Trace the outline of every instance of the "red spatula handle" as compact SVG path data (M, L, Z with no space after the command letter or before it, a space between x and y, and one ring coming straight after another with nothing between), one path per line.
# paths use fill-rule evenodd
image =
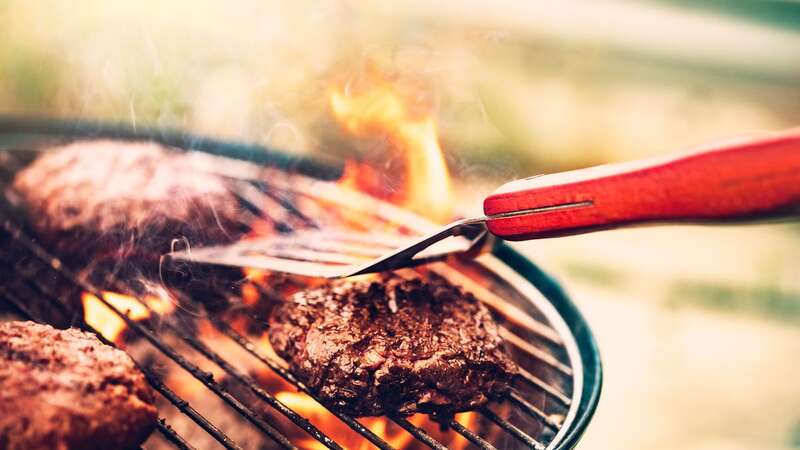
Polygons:
M510 241L575 234L642 223L691 221L698 222L732 221L785 216L800 216L800 131L783 135L731 144L666 158L608 165L515 181L502 186L483 201L489 231Z

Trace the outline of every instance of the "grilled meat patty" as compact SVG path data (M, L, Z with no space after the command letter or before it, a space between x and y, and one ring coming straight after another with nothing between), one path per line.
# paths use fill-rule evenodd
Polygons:
M134 448L143 442L154 428L157 418L153 391L128 355L102 343L94 335L75 329L62 330L31 322L7 322L0 325L0 449L9 450L98 450Z
M42 241L65 259L119 260L146 263L153 269L160 255L169 251L173 239L184 238L189 245L228 243L242 234L242 218L237 199L227 188L222 178L201 170L198 158L151 143L98 140L76 142L60 147L48 149L30 165L17 174L13 186L28 206L32 224Z
M487 309L472 295L440 278L427 281L384 275L378 281L368 282L344 280L299 293L286 302L275 307L270 316L270 340L276 352L287 360L295 373L328 404L357 416L370 416L396 412L404 415L419 412L451 413L471 409L507 391L518 368L505 352L496 324Z

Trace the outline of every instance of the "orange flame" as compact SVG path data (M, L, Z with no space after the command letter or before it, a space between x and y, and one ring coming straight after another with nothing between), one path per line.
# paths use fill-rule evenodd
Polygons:
M388 199L435 220L445 221L451 218L452 196L448 170L439 144L437 131L432 114L428 111L422 114L414 110L411 96L404 96L396 86L379 74L370 73L367 82L356 88L349 86L331 91L329 98L331 109L346 131L357 137L388 136L396 150L403 153L406 162L404 188L392 194ZM343 182L346 186L362 188L381 184L374 173L360 165L352 163L346 166Z
M325 433L338 442L347 443L347 448L361 449L366 450L374 448L370 443L342 424L327 409L305 394L297 392L284 391L277 393L276 398L285 405L307 417ZM390 421L385 417L368 417L358 420L366 427L394 448L403 449L411 447L417 448L413 444L417 444L412 435ZM409 422L416 426L424 429L437 439L443 442L448 442L448 447L454 449L464 449L468 443L465 438L452 431L441 431L438 424L434 423L429 417L423 414L417 414L408 418ZM299 448L313 450L323 450L327 447L313 438L304 438L299 441ZM474 420L475 412L464 412L456 415L455 419L464 426L469 428Z
M339 423L337 419L321 405L304 394L285 391L277 395L278 400L293 409L307 416L319 426L321 430L338 442L348 442L347 448L366 450L374 448L370 443ZM366 427L394 448L403 449L411 447L417 448L415 438L399 426L391 422L386 417L369 417L358 420ZM416 426L424 429L437 439L444 442L448 442L448 447L456 450L465 448L468 443L465 438L451 431L442 432L437 424L424 414L417 414L408 418L409 422ZM327 447L313 438L305 438L298 443L300 448L311 450L323 450ZM467 428L471 425L475 413L467 412L456 415L456 420Z
M84 321L104 337L110 341L121 344L120 336L127 328L125 321L93 294L84 291L81 298L84 310ZM174 305L167 299L149 295L144 296L141 300L131 296L109 291L105 291L101 294L106 301L131 319L137 321L146 319L150 317L150 312L147 307L158 314L168 314L174 309Z

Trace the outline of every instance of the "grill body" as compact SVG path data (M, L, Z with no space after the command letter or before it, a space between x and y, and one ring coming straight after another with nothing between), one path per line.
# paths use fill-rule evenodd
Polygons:
M545 360L521 365L532 370L524 388L506 402L513 406L482 410L482 422L493 426L494 432L473 431L454 420L447 425L478 448L511 448L564 449L574 447L590 421L599 400L602 376L599 352L587 323L557 283L528 259L507 245L501 244L477 261L438 267L442 275L453 277L457 285L477 278L476 290L491 286L483 297L510 321L506 338L527 358ZM150 140L181 149L204 152L300 174L306 179L322 183L339 178L342 166L338 162L301 158L253 145L211 139L175 131L133 129L118 125L83 122L0 117L0 179L9 180L26 160L12 153L21 149L37 148L53 142L90 138L109 138L127 140ZM271 439L277 447L294 448L294 444L273 420L254 411L242 398L254 397L272 408L283 421L288 421L328 448L342 448L333 439L260 387L258 382L225 359L225 355L166 320L160 327L127 319L122 311L117 311L132 331L190 374L257 430ZM137 288L125 283L97 284L96 279L77 276L37 244L5 199L1 213L0 246L7 256L0 269L8 274L0 285L0 301L14 305L22 314L63 326L77 323L84 326L64 302L65 297L91 292L113 309L101 296L100 289L122 290L136 295ZM152 371L144 370L151 383L165 398L224 448L239 448L223 429L197 411ZM161 337L164 330L177 335L185 346L217 364L229 376L237 380L247 395L237 395L207 375ZM285 380L302 391L304 387L277 361L259 351L252 341L231 328L222 319L211 317L209 321L220 331ZM389 417L393 422L429 448L445 448L426 431L401 417ZM338 419L378 448L393 448L387 442L374 434L358 420L336 413ZM158 425L162 437L178 448L193 448L192 443L163 423ZM54 314L42 317L47 308L30 308L26 297L47 297ZM529 329L510 319L520 310L542 329ZM427 226L423 219L414 219L411 227L421 232ZM503 413L517 420L516 425L502 417ZM53 286L63 286L55 292ZM200 290L212 289L203 285ZM231 296L223 291L220 296Z

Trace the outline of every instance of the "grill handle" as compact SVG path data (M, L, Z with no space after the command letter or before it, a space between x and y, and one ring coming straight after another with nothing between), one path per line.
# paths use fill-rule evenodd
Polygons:
M724 222L796 216L800 213L800 130L756 140L739 141L688 153L647 160L606 165L514 181L502 186L483 201L488 229L494 234L507 240L519 240L570 235L645 223L686 222Z

